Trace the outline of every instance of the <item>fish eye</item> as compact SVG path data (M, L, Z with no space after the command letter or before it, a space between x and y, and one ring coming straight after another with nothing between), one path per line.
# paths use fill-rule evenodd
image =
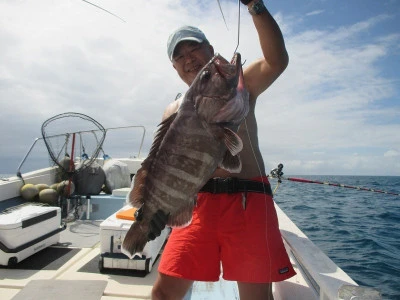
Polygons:
M211 74L210 70L206 69L202 72L201 76L201 80L205 80L203 79L207 80L210 79L211 75Z

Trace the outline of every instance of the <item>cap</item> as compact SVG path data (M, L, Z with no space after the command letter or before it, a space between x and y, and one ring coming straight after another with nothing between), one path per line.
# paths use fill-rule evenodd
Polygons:
M191 26L183 26L174 31L170 36L168 40L167 47L168 56L171 61L172 61L172 57L175 49L178 44L182 41L191 40L191 41L195 41L199 43L201 43L205 41L208 42L208 41L203 32L199 29L195 27Z

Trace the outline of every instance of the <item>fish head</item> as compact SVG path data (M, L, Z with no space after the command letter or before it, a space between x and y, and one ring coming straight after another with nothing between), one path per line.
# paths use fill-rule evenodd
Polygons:
M248 109L248 94L244 87L243 72L241 62L241 54L235 53L230 63L218 53L199 71L188 92L194 102L194 105L200 118L206 121L206 123L235 123L239 122L247 115Z

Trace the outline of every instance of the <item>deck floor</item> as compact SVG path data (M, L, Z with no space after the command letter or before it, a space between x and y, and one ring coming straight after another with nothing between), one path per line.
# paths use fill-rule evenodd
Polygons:
M137 299L150 299L152 287L157 275L158 258L154 264L152 272L143 277L143 273L121 270L112 270L101 274L98 265L100 258L100 221L82 220L68 223L65 230L60 233L59 243L47 248L20 262L15 269L0 266L0 291L1 299L6 300L12 299L17 300L26 293L25 287L37 292L29 298L41 300L48 299L54 300L54 293L46 293L45 289L32 289L39 284L45 284L46 280L57 280L62 281L63 285L54 285L56 289L65 288L68 292L68 299L78 299L82 295L76 281L89 282L93 280L106 283L100 300ZM222 280L214 283L206 282L194 282L191 299L195 300L216 299L239 299L236 283ZM281 291L276 293L275 299L289 299L288 295L306 285L296 264L293 260L292 262L298 275L286 281L274 286L274 290ZM62 300L64 290L60 290L58 300Z
M79 299L79 289L73 289L76 280L84 281L90 280L107 281L101 300L112 299L146 299L150 298L151 291L157 272L152 272L144 277L136 277L126 271L124 275L100 273L98 266L98 262L100 258L99 241L100 221L88 221L78 221L68 224L66 229L60 233L60 242L53 246L47 248L20 262L16 267L12 269L5 267L0 267L0 287L1 299L7 300L11 299L19 293L29 282L37 280L56 280L71 281L70 285L66 284L65 288L69 290L70 294L70 299ZM46 295L37 294L33 299L45 299ZM153 268L157 268L157 260Z

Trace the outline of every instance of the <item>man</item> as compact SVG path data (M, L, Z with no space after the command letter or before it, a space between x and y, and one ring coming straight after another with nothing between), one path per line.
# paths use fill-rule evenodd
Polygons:
M224 170L217 169L210 180L202 189L198 195L197 204L194 210L192 223L186 227L173 229L160 261L158 277L152 291L152 299L182 299L194 281L215 281L219 279L221 266L224 279L237 281L240 299L273 299L271 282L281 281L291 277L295 274L283 245L280 234L270 186L266 177L263 160L258 146L257 127L255 116L255 106L257 97L271 85L287 67L288 57L281 32L277 24L261 0L241 0L248 8L259 36L263 57L249 65L244 71L244 82L249 93L250 110L238 133L244 144L241 154L242 170L237 174L231 174ZM199 71L214 56L214 50L201 30L186 25L180 28L171 35L168 42L168 54L173 66L183 81L190 86ZM163 116L163 120L177 111L181 102L182 98L168 105ZM229 186L233 179L240 187L232 191Z

